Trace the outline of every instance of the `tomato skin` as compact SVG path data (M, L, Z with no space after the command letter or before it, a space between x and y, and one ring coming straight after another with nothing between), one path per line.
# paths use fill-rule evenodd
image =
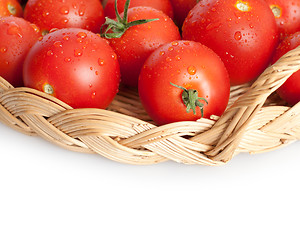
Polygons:
M274 14L277 25L282 38L287 35L290 34L300 31L300 1L292 0L264 0L268 3Z
M212 114L220 116L225 110L228 104L230 92L230 80L226 68L221 60L212 50L197 42L181 40L166 44L162 46L153 52L146 61L142 69L139 79L139 86L138 88L141 101L145 109L153 120L160 125L180 121L194 121L201 118L201 110L197 108L195 116L191 110L188 114L181 95L183 90L171 85L171 83L181 86L187 89L194 89L198 91L198 96L206 99L209 102L204 104L204 118L209 118Z
M300 70L297 71L285 81L285 82L277 91L280 97L290 104L293 105L299 102L300 100ZM292 34L287 37L280 43L276 49L275 53L272 60L272 63L274 63L282 56L286 53L293 49L294 49L300 45L300 32L295 32L297 33Z
M173 13L173 9L170 0L131 0L130 3L129 8L141 6L146 6L155 8L155 9L163 11L166 14L171 18L173 18L174 14ZM115 0L108 0L104 8L105 15L112 19L116 17L115 10ZM124 11L124 7L126 0L118 0L117 4L118 12L121 13Z
M174 18L177 24L180 28L182 27L183 23L189 12L197 3L199 1L195 0L171 0L172 5L174 13Z
M175 24L170 18L161 11L148 7L136 7L128 9L128 22L141 19L154 19L158 18L159 20L135 26L128 28L124 34L119 38L109 39L110 43L117 55L119 60L121 71L121 81L126 85L134 87L137 87L139 74L144 62L147 58L155 49L164 44L181 38L178 27Z
M104 15L104 11L101 2L98 0L91 0L87 1L79 0L73 0L55 1L54 5L52 1L46 0L29 0L26 5L24 11L24 18L40 27L41 31L47 33L53 28L64 28L73 27L86 29L96 33L100 31L101 26L105 20Z
M0 75L13 85L14 87L18 87L23 86L22 73L23 64L26 56L29 50L34 44L38 39L41 36L36 26L21 18L11 16L0 18L0 30L1 34L0 43Z
M29 52L24 64L23 74L24 74L24 85L50 94L65 102L74 108L106 108L110 103L118 91L120 76L120 72L117 57L107 41L98 35L86 30L75 28L64 28L66 29L57 30L46 35L42 40L37 42Z
M243 1L235 0L202 0L191 10L185 21L182 29L183 39L198 41L215 51L222 59L229 73L232 85L242 84L253 80L257 78L269 64L274 50L278 43L278 29L272 12L267 3L261 0L247 0Z
M0 3L0 17L9 16L14 15L12 16L21 17L23 16L23 10L20 3L16 0L1 0Z

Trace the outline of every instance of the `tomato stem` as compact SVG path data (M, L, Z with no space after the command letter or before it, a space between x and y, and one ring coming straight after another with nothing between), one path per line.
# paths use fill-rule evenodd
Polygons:
M181 86L174 84L170 82L171 85L178 88L183 90L182 95L182 100L186 107L186 112L189 113L191 109L192 110L194 115L196 115L196 107L199 107L201 112L201 116L203 117L204 111L204 103L203 103L198 100L201 100L208 104L208 102L205 98L199 97L198 96L198 91L194 89L187 89Z
M132 21L133 22L128 22L128 12L130 1L130 0L125 1L123 19L121 17L118 11L117 6L117 0L115 0L115 6L116 20L111 19L107 17L105 18L105 22L101 27L100 31L101 37L104 37L108 39L115 38L119 38L125 33L127 29L133 26L144 24L150 22L159 20L158 18L154 19L144 19ZM105 31L103 32L104 27Z

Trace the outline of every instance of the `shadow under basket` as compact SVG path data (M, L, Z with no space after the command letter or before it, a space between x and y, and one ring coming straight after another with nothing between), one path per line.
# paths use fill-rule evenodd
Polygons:
M138 93L131 89L122 89L107 110L97 109L75 109L54 97L33 89L22 87L14 88L4 79L0 77L0 121L12 128L29 135L37 135L64 148L74 151L90 153L96 153L112 160L124 163L145 165L158 163L170 160L185 164L222 165L226 163L240 152L257 153L273 150L300 139L300 102L291 108L278 98L275 92L292 74L300 69L300 46L286 54L272 66L268 67L254 83L232 87L229 106L221 117L212 116L208 119L203 118L193 122L191 121L173 123L160 126L155 125L144 110L139 100Z

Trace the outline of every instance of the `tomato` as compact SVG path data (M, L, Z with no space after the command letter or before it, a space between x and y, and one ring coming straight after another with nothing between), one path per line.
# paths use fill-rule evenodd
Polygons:
M280 97L290 104L293 105L299 102L300 100L300 70L299 70L286 80L286 81L277 91ZM275 53L272 60L272 63L274 63L282 56L289 51L293 49L294 49L300 45L300 32L295 32L297 33L292 34L287 37L280 43L276 49Z
M171 5L172 3L176 24L181 28L182 25L189 12L199 1L200 0L171 0Z
M300 31L300 1L292 0L265 0L269 5L275 17L277 25L282 36L283 37L288 34L294 33L295 32Z
M12 15L18 17L22 17L23 13L23 10L20 4L17 0L1 0L0 3L0 15L1 17L6 16L10 16Z
M1 34L0 43L0 75L13 85L15 87L23 86L22 73L23 64L26 56L29 50L34 44L38 39L41 36L36 26L21 18L11 16L7 17L0 18L0 30Z
M102 6L100 0L91 0L87 1L79 0L63 0L55 1L55 5L52 0L29 0L26 5L24 11L24 18L40 27L42 32L45 34L49 32L53 28L62 28L73 27L86 29L92 31L96 33L100 31L100 26L105 22L104 15L104 11Z
M121 82L130 86L137 87L140 69L147 58L155 49L164 44L181 38L178 27L175 24L166 14L156 9L149 7L136 7L128 9L128 23L143 19L158 19L144 24L132 26L127 29L121 37L109 39L111 45L118 57L121 70Z
M34 88L54 96L68 104L74 108L106 108L117 94L120 78L120 71L117 57L107 41L96 34L89 31L77 28L65 28L50 33L43 37L43 39L35 44L29 52L25 60L23 72L24 76L24 83L26 87Z
M145 6L152 7L159 10L163 11L166 14L171 18L173 18L173 9L170 0L131 0L129 6L130 8L140 6ZM109 17L110 18L114 18L116 17L115 10L115 0L108 0L104 8L105 15ZM117 8L120 14L124 11L124 7L126 0L118 0L117 3Z
M245 83L255 79L260 75L270 62L272 54L278 43L278 29L272 12L266 2L261 0L247 0L243 1L237 0L202 0L191 10L184 23L182 31L183 39L198 41L203 44L209 47L219 55L223 61L229 73L232 85L236 85Z
M208 118L212 115L222 115L228 104L230 89L230 80L226 69L220 58L209 48L197 42L180 40L172 42L164 45L153 52L146 61L140 74L138 88L141 101L145 109L153 120L160 125L178 121L193 121L202 117ZM198 98L198 106L194 104ZM186 100L193 98L191 103ZM203 115L200 108L203 108Z

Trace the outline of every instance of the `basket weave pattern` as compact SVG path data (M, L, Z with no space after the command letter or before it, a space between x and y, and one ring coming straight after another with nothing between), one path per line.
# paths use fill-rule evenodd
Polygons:
M95 109L73 109L63 102L51 96L33 89L23 87L14 88L0 76L0 121L12 128L29 135L37 135L64 148L74 151L99 154L109 159L130 164L152 164L171 160L181 163L190 164L221 165L227 162L240 152L258 153L275 149L300 139L300 104L290 107L286 106L280 102L276 96L272 97L274 91L284 83L287 78L300 69L300 46L285 55L275 64L267 68L251 86L247 85L232 87L229 107L221 117L211 116L211 119L200 119L194 122L180 122L159 126L153 124L141 105L137 92L129 89L122 89L107 110Z

